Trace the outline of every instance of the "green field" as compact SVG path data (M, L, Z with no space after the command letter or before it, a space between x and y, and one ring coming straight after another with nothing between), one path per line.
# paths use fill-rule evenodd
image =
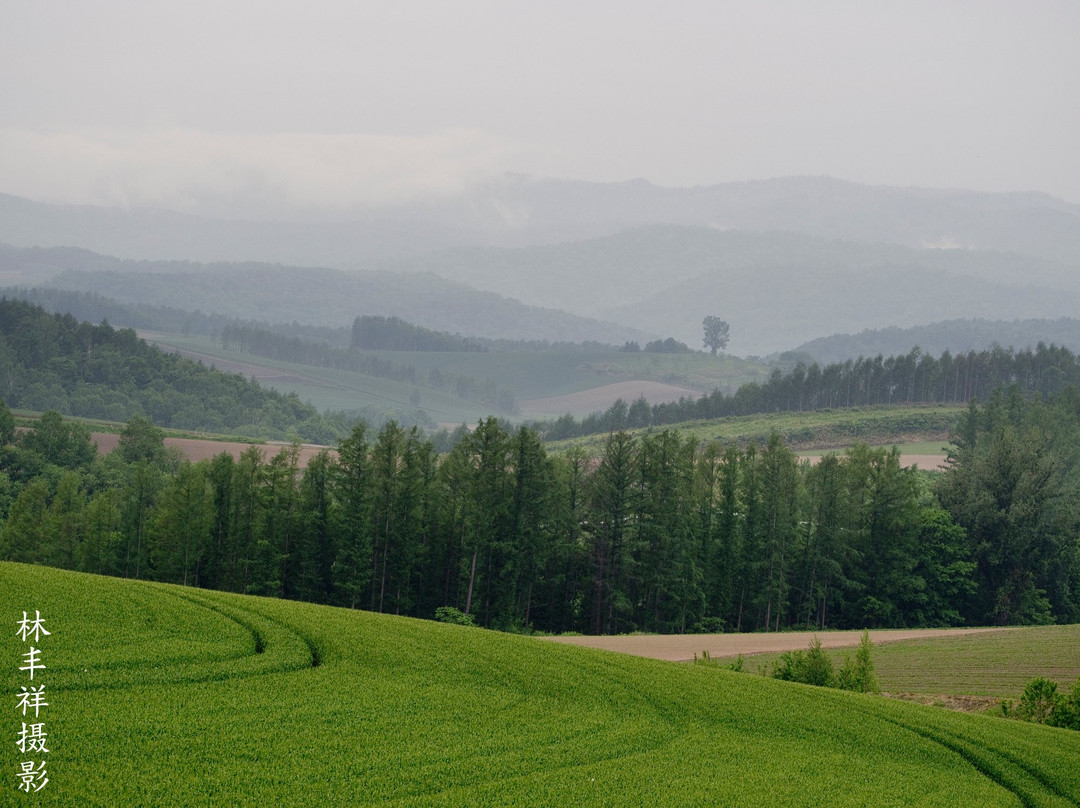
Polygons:
M0 645L9 700L28 682L18 668L27 647L15 631L23 612L39 610L52 634L38 643L46 667L33 681L47 687L48 785L37 795L19 794L15 773L23 757L12 741L25 718L9 708L2 764L1 803L45 805L543 805L564 806L803 805L1070 806L1080 801L1080 733L786 683L710 667L653 661L473 629L291 602L261 599L2 563L0 567L0 612L9 626Z
M964 408L953 405L913 405L893 407L883 406L759 414L701 421L685 422L664 427L650 427L629 432L654 433L669 429L678 429L683 437L692 436L702 443L713 440L741 445L752 442L765 443L772 433L778 433L789 447L817 454L822 450L846 448L857 442L873 445L908 444L931 449L927 454L938 454L947 443L947 437ZM607 435L594 435L551 443L552 448L580 446L597 455L607 440Z
M1018 698L1029 681L1039 675L1056 681L1061 692L1067 691L1080 675L1080 625L1024 627L983 634L973 634L885 643L874 648L874 661L879 684L884 692L902 694L949 695L979 696L994 700ZM745 670L755 673L766 671L775 663L779 654L757 654L744 660ZM827 649L837 669L852 650Z
M613 350L558 352L414 352L380 351L364 352L396 366L414 368L419 379L426 380L431 370L493 382L512 391L518 400L580 392L621 381L646 380L686 387L704 394L719 388L731 393L745 382L765 379L768 367L731 356L712 357L702 353L686 354L629 353ZM215 360L251 366L262 384L283 393L292 392L321 410L349 410L361 407L413 407L411 400L418 393L420 407L439 423L470 423L493 412L489 405L425 386L357 373L338 371L260 357L246 352L226 351L210 337L154 335L152 340L163 348L203 354ZM250 368L244 375L254 375Z

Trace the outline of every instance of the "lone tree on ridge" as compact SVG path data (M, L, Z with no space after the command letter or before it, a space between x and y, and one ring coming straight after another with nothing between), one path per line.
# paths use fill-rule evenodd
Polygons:
M704 343L705 347L710 348L713 356L716 356L718 350L723 350L727 345L729 338L729 324L718 317L712 315L708 315L703 319L704 339Z

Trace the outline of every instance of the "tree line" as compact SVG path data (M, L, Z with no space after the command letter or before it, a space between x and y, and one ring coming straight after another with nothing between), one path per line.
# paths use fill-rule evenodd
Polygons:
M800 362L787 372L775 367L767 381L746 383L731 395L718 390L695 399L686 396L675 402L649 404L643 397L629 404L621 398L605 411L592 413L579 421L570 415L534 424L547 441L627 429L669 425L683 422L771 412L811 411L816 409L926 403L966 403L974 399L985 400L996 390L1013 385L1026 394L1051 395L1070 385L1080 385L1080 360L1067 348L1039 343L1034 350L997 347L953 355L946 351L936 358L915 347L905 355L856 359L822 366Z
M509 414L517 413L517 400L512 390L489 380L448 372L435 368L427 373L420 373L411 365L402 365L362 351L372 345L356 344L347 349L297 336L284 335L257 325L233 322L221 328L220 339L223 348L273 359L320 367L342 370L395 380L419 387L447 392L462 398L474 399L492 407L494 411ZM401 347L387 350L465 350L452 348L410 348ZM422 329L417 329L435 337L448 336ZM389 318L410 329L416 328L393 318ZM356 320L384 320L388 318L365 318Z
M938 479L902 466L898 451L859 446L811 465L798 459L776 435L761 446L702 445L671 430L639 437L612 432L598 458L576 450L549 454L535 430L484 418L443 456L419 432L388 421L376 434L357 424L334 453L323 452L301 469L295 446L267 458L259 446L193 464L164 449L159 429L142 416L128 421L115 452L98 459L84 427L48 412L30 430L16 435L6 406L0 409L0 559L432 618L438 609L457 609L481 625L499 629L586 633L734 631L1060 622L1080 620L1077 492L1080 439L1080 395L1074 387L1042 402L1014 390L970 408L956 429L957 452Z
M115 329L107 323L96 325L79 321L69 314L49 314L36 305L0 297L0 395L10 406L38 411L55 410L78 416L123 422L134 415L142 415L165 427L279 439L295 434L310 442L331 443L349 430L341 420L321 416L313 406L302 403L295 394L279 394L237 374L227 374L178 355L163 352L141 340L132 329Z

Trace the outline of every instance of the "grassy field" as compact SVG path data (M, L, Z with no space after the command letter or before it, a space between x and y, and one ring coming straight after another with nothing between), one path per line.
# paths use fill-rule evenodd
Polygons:
M419 378L426 379L432 370L489 381L512 390L519 400L581 392L620 381L643 380L681 386L706 394L719 387L729 392L746 382L766 378L768 367L731 356L712 357L705 354L626 353L615 350L580 352L464 353L450 352L366 352L396 366L414 368ZM323 369L289 362L283 362L236 351L225 351L209 337L153 334L146 337L165 349L177 350L229 371L256 377L263 385L285 393L292 392L320 409L345 410L365 406L412 406L410 400L418 390L421 407L440 423L472 422L491 413L491 406L425 387L363 374ZM579 417L593 410L574 410Z
M914 405L899 407L884 406L819 410L803 412L769 413L701 421L685 422L665 427L651 427L630 432L651 433L677 428L684 436L690 435L702 442L714 440L742 445L751 442L764 443L772 433L779 433L789 447L815 454L823 450L847 448L858 441L872 445L906 444L933 449L919 454L938 454L947 443L948 434L964 408L953 405ZM608 435L595 435L552 443L553 449L579 445L591 453L600 454Z
M1080 625L1012 628L994 632L881 643L875 647L874 660L880 686L885 692L932 696L981 696L987 704L1005 699L1017 699L1030 679L1040 676L1056 681L1061 691L1067 691L1080 675ZM756 673L767 671L777 660L778 654L767 653L744 657L745 670ZM838 669L852 650L826 649Z
M25 718L9 708L0 782L2 804L106 806L129 805L575 805L807 805L1066 806L1080 803L1080 733L785 683L709 667L654 661L479 630L353 611L83 575L6 563L0 565L0 612L9 626L0 645L8 698L29 682L17 668L27 648L14 629L23 612L39 610L52 634L38 643L46 669L33 679L47 687L48 785L32 797L17 792L20 752L12 741Z

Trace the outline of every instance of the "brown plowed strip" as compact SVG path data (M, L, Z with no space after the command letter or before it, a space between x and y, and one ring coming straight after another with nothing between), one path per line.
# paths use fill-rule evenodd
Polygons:
M213 457L224 452L228 453L236 459L253 445L249 443L165 437L164 442L167 447L177 447L185 457L193 462ZM92 433L91 440L97 444L99 454L104 455L115 449L118 444L119 435L107 433ZM308 445L300 445L298 462L299 468L305 468L310 459L327 447ZM255 444L267 462L279 453L287 444L275 443Z
M926 455L916 454L912 454L901 452L900 461L904 467L916 467L921 470L926 471L944 471L947 467L946 463L947 457L943 454L932 454ZM804 455L799 459L807 459L814 465L821 459L821 455Z
M551 641L670 661L689 661L707 651L711 658L726 658L763 653L805 650L816 635L824 648L837 648L857 646L861 639L862 631L829 631L825 632L799 632L731 634L581 636L549 637ZM983 628L888 630L870 631L870 639L875 644L922 638L954 636L963 634L1007 631L1011 628Z

